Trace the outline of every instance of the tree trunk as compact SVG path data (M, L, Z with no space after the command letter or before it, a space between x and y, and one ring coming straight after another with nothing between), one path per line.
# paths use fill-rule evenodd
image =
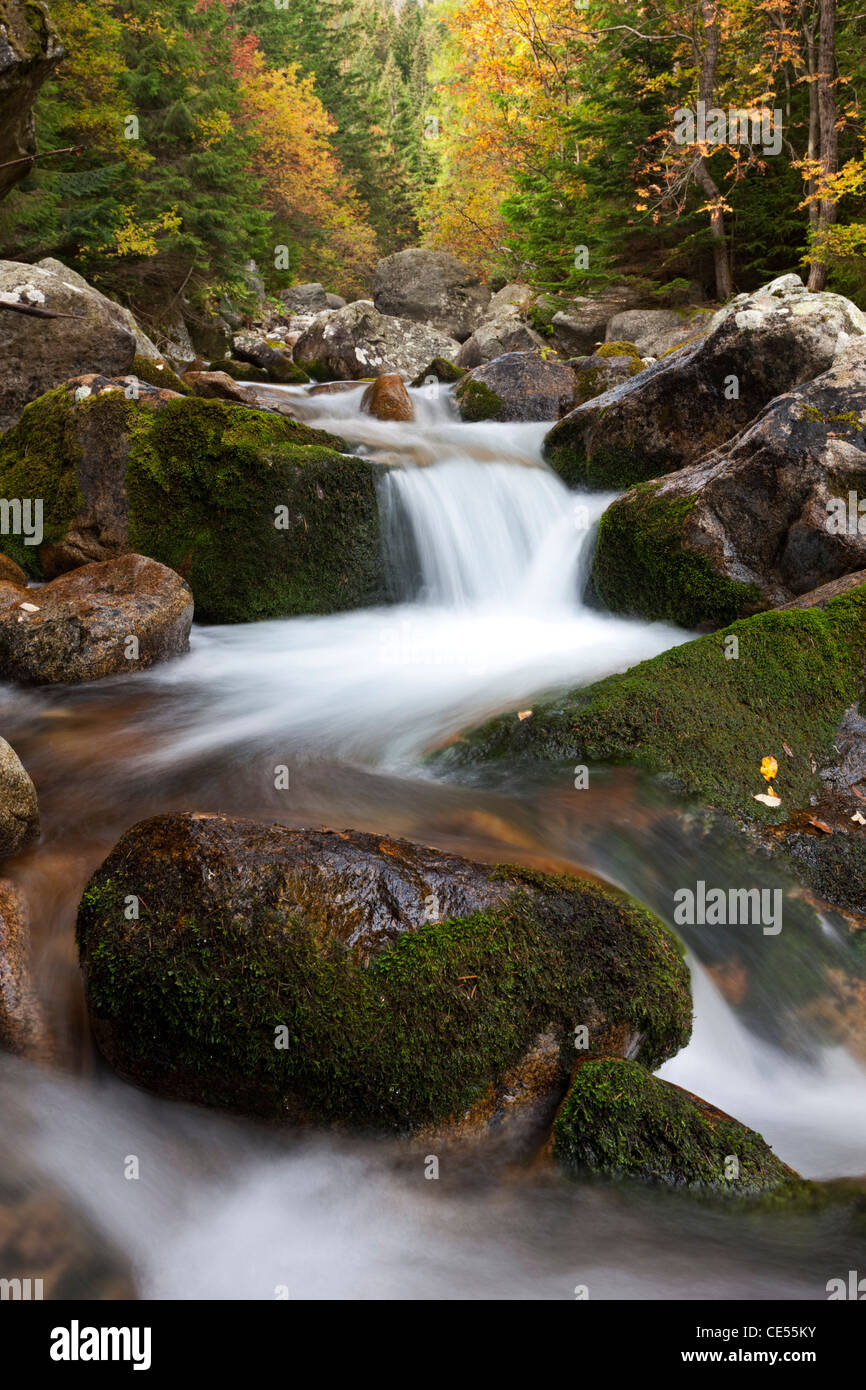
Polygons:
M817 81L821 176L822 189L818 207L817 230L817 255L822 255L822 241L828 229L837 221L837 204L827 186L827 181L838 169L838 136L836 126L837 114L835 96L835 42L836 0L819 0L819 48ZM821 290L825 287L827 275L827 261L814 259L811 264L807 287L812 290Z
M706 156L700 155L695 170L695 179L710 203L710 229L715 271L716 297L722 304L733 295L733 283L726 237L722 195L710 172ZM720 34L714 0L701 0L701 11L704 22L706 38L699 84L699 97L708 110L713 104L718 65Z

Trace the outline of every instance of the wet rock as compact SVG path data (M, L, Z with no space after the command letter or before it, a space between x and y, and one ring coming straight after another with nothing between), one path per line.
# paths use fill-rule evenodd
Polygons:
M358 832L306 831L213 815L162 815L130 829L94 876L82 897L77 933L96 1045L120 1075L164 1094L275 1116L412 1131L463 1115L524 1060L543 1034L553 1033L559 1055L545 1085L561 1097L575 1062L575 1025L585 1023L590 1050L637 1056L653 1068L687 1041L691 1019L687 974L676 943L657 919L625 898L585 881L477 864L418 845ZM141 897L140 918L130 922L122 909L130 893Z
M257 397L254 391L241 386L229 375L222 371L198 372L189 370L184 373L183 382L191 391L193 395L207 399L220 399L250 406L257 405Z
M27 576L21 567L6 555L0 553L0 582L22 587L26 587L28 581Z
M668 619L691 627L702 622L718 624L759 609L778 606L866 566L866 522L858 511L858 491L866 474L866 336L841 349L830 369L808 384L775 398L745 430L697 464L630 490L610 507L602 519L593 570L595 592L612 611Z
M586 1061L578 1067L569 1093L555 1121L553 1150L556 1160L569 1170L632 1178L667 1186L711 1190L738 1197L798 1190L804 1186L795 1171L779 1159L761 1136L700 1097L656 1077L635 1061L606 1058Z
M53 1054L53 1048L45 1020L30 979L29 945L29 927L25 903L19 891L10 880L0 878L0 1048L33 1061L49 1061Z
M490 293L470 268L447 253L423 248L409 248L381 260L375 270L372 293L373 304L380 313L427 324L459 342L468 338L477 325L490 300Z
M12 855L38 837L40 832L38 804L34 785L15 752L6 741L0 738L0 856Z
M26 408L19 425L0 438L0 496L17 497L37 479L44 506L44 543L37 551L10 537L9 551L37 580L87 560L135 550L178 571L191 585L200 621L246 621L295 613L334 612L383 601L387 594L376 487L379 467L371 461L338 453L342 440L277 413L193 396L180 397L143 386L136 397L116 389L76 398L76 391L60 387Z
M508 353L534 351L540 354L548 347L543 338L525 322L518 307L512 303L501 306L494 316L487 317L461 347L455 359L456 365L465 369L481 366Z
M130 372L136 350L136 338L120 307L90 287L82 290L79 277L67 275L64 267L57 271L10 261L0 261L0 429L6 429L16 421L25 405L59 383L83 373L100 373L111 376ZM51 311L63 316L51 320L4 308L4 301L25 308Z
M852 339L866 334L866 317L853 303L836 294L809 292L796 275L778 279L750 296L740 295L713 316L707 335L647 368L640 376L582 405L554 427L545 440L545 455L568 484L598 487L621 487L678 470L700 459L742 430L775 396L810 381L828 369L838 353Z
M47 5L36 0L0 0L0 200L31 171L31 165L20 160L37 152L33 107L40 89L65 54Z
M409 421L414 419L414 407L401 377L395 373L378 377L365 391L361 403L362 410L380 420Z
M357 380L393 373L412 378L433 358L439 356L452 360L458 352L458 342L428 325L380 313L371 302L360 300L342 309L321 314L294 346L294 359L317 380Z
M544 421L558 418L571 409L575 396L575 374L568 365L555 361L547 361L532 352L512 352L469 372L456 387L455 396L462 419L473 421L488 419L503 421Z
M174 571L140 555L127 554L110 561L82 566L34 592L39 602L0 613L0 678L31 684L73 683L135 672L187 651L193 612L193 599L188 585Z

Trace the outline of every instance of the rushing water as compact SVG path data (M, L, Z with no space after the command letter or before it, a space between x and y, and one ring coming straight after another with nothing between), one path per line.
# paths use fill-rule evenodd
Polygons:
M425 752L500 708L529 707L538 693L619 671L686 638L678 629L613 618L581 602L597 521L610 498L570 493L540 461L544 425L462 425L448 396L414 392L416 423L383 425L359 413L361 389L311 397L291 387L275 393L312 424L334 431L382 465L381 503L396 603L376 610L234 627L194 628L190 655L138 677L67 689L0 690L0 725L37 782L43 816L43 840L5 868L19 881L32 907L36 980L57 1040L60 1068L53 1074L7 1060L0 1069L0 1100L23 1114L20 1143L133 1257L145 1297L269 1297L282 1284L295 1296L569 1298L576 1283L587 1283L593 1297L822 1297L826 1280L850 1266L851 1240L832 1213L792 1222L719 1211L683 1196L595 1184L566 1184L548 1174L475 1159L456 1163L437 1184L423 1181L421 1162L398 1146L274 1132L143 1096L110 1077L90 1053L72 940L75 907L85 880L129 824L179 806L404 835L483 859L590 869L634 892L670 919L670 884L723 872L722 850L678 821L673 808L628 771L600 775L591 794L574 792L570 777L511 775L489 788L436 781L420 764ZM753 943L740 943L736 966L760 977L757 1014L738 1017L715 983L726 969L689 938L697 1018L694 1041L661 1072L761 1129L785 1159L810 1175L829 1177L866 1170L866 1071L840 1041L812 1032L785 996L789 955L778 955L778 975L760 971ZM796 966L816 973L847 962L845 945L830 923L825 941L796 937ZM123 1181L123 1158L133 1152L141 1158L141 1182ZM290 767L290 789L273 789L277 764Z

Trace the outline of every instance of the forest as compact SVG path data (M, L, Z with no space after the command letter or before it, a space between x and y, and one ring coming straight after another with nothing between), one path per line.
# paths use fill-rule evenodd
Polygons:
M0 208L0 246L9 260L59 258L151 319L182 293L205 311L245 292L243 266L255 259L271 293L313 278L351 298L366 292L377 259L416 243L451 251L494 283L517 279L560 293L589 292L624 277L674 291L694 281L720 302L793 266L807 267L811 286L859 296L866 285L866 145L860 92L866 75L866 21L857 0L689 0L617 0L183 0L56 0L51 12L67 53L36 101L38 161ZM705 112L703 131L684 132L683 113Z

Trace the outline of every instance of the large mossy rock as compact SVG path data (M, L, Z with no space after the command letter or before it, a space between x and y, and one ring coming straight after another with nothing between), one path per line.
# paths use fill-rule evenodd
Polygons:
M762 613L668 651L625 672L535 704L530 718L500 715L435 756L441 766L459 767L506 758L578 763L631 762L674 779L684 792L718 809L765 824L777 824L822 791L821 766L835 759L834 741L847 709L858 700L863 686L866 657L866 584L820 606ZM770 809L752 799L764 787L758 769L766 755L777 756L782 808ZM783 750L784 741L792 751L790 758Z
M546 458L568 484L600 488L625 487L681 469L719 447L745 427L775 397L821 375L850 340L866 334L866 316L852 302L836 294L808 292L797 275L787 275L751 295L739 295L714 316L707 331L693 343L656 362L631 381L615 387L573 411L547 434L544 449Z
M58 387L27 407L17 425L0 438L0 496L43 498L45 543L37 550L10 536L4 543L10 555L36 579L132 550L178 570L192 588L199 621L232 622L296 614L325 613L366 605L383 597L386 588L380 538L375 464L336 452L342 441L285 417L216 400L176 396L138 383L132 400L116 384L95 382L81 400L72 387Z
M775 1155L762 1136L699 1097L654 1076L636 1061L609 1058L585 1061L578 1068L567 1097L556 1118L553 1130L554 1158L569 1171L633 1178L669 1186L709 1190L738 1196L798 1191L805 1187L798 1175Z
M94 1039L107 1060L124 1077L163 1094L288 1119L338 1122L407 1132L449 1121L483 1099L546 1036L560 1052L554 1084L563 1095L576 1059L575 1028L586 1025L590 1052L635 1056L652 1068L686 1044L692 1023L688 976L677 942L658 919L626 898L580 879L477 864L414 844L356 832L305 831L212 815L162 815L131 828L90 881L79 908L78 937Z
M535 352L515 350L467 373L457 385L454 396L462 418L469 421L483 420L537 422L559 418L571 408L575 400L576 382L574 372L565 363L545 360Z
M829 370L810 383L777 398L736 438L692 467L637 486L613 503L601 520L593 568L594 589L608 608L619 613L666 619L689 626L721 622L785 602L866 566L866 520L857 510L857 497L866 498L866 340L863 336L842 349ZM848 495L856 493L852 525Z

